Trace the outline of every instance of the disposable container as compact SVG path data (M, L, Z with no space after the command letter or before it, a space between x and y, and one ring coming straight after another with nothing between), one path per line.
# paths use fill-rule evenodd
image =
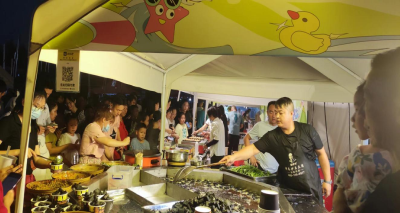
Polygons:
M124 189L127 188L132 187L132 181L134 173L135 168L131 166L113 166L107 171L108 177L108 190Z

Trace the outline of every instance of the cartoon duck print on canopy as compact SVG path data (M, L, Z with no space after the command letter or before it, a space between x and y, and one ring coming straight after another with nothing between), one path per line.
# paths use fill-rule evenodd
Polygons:
M235 55L278 56L348 57L371 58L377 54L400 47L400 28L395 26L400 25L400 12L395 8L400 8L400 1L387 0L373 1L352 1L348 3L341 0L322 1L318 0L283 0L275 1L253 0L109 0L107 3L96 9L78 21L62 33L43 46L44 49L70 49L125 52L177 53L192 54Z
M291 17L293 26L286 26L286 21L281 24L273 24L278 26L278 31L281 27L285 29L281 30L279 38L283 45L292 50L303 53L315 55L316 54L320 54L326 51L330 47L331 43L331 39L337 39L340 35L336 35L332 34L328 35L324 34L312 34L320 28L320 22L318 18L313 14L309 12L303 11L297 12L288 10L288 15Z

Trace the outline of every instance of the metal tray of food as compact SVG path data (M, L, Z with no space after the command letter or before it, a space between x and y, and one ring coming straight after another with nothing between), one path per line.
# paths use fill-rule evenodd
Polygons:
M144 213L152 213L157 212L164 213L171 209L175 203L179 202L181 201L175 201L173 202L166 203L155 205L149 205L142 207Z
M257 182L259 182L266 183L271 185L275 185L277 181L276 176L276 174L272 174L269 176L257 177L253 177L236 172L232 171L224 168L220 170L226 172L236 175L253 180Z
M113 190L107 191L107 192L114 201L113 203L113 207L110 211L110 213L142 213L143 211L142 207L134 198L133 192L128 188L128 189Z

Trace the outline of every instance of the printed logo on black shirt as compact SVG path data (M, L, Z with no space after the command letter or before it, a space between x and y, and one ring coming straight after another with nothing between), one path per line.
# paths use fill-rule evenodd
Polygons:
M301 164L301 165L297 163L297 159L293 157L293 154L291 153L288 154L289 164L290 165L289 167L285 167L285 169L288 175L288 177L294 177L299 176L305 174L304 168L304 164Z

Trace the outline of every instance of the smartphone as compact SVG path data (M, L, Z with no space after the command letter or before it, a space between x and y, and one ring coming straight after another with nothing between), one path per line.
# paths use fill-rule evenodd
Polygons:
M187 127L190 128L189 122L186 122Z
M58 125L59 124L53 122L47 125L48 126L53 127L57 127Z
M3 196L5 196L9 190L13 190L14 188L18 183L21 179L22 175L17 173L10 173L5 179L2 183L3 189Z
M169 129L173 130L173 124L169 124Z

